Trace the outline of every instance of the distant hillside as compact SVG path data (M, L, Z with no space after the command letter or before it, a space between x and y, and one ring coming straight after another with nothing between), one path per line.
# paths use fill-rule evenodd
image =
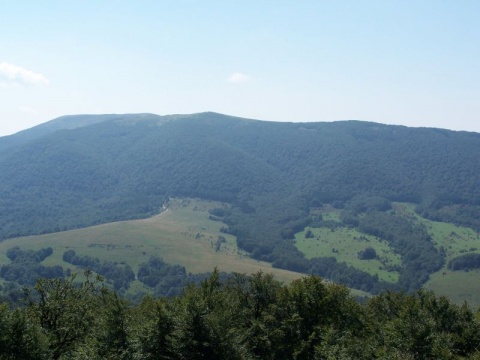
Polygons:
M423 128L411 128L356 121L325 123L277 123L243 119L213 113L164 117L149 115L109 115L73 117L73 125L67 125L69 118L62 118L7 138L0 138L0 238L6 238L58 231L124 219L142 218L155 214L169 197L196 197L227 202L234 205L230 212L217 214L230 227L225 230L237 236L238 245L257 259L273 262L274 266L302 272L314 272L369 291L387 287L377 278L330 259L306 259L294 245L294 234L309 225L324 226L322 218L313 211L327 204L341 210L340 224L384 239L403 257L399 286L413 290L428 280L429 274L443 266L444 258L440 249L433 245L426 234L390 211L392 201L415 203L417 213L427 218L454 223L480 230L480 191L478 170L480 166L480 134ZM425 253L425 259L410 254Z
M71 115L63 116L47 122L26 130L21 131L15 134L8 136L0 137L0 152L8 148L20 145L57 131L66 129L70 130L92 125L105 121L119 119L122 121L128 121L128 119L132 119L136 121L148 119L160 119L161 117L157 115L149 114L115 115L117 114L107 114L103 115Z

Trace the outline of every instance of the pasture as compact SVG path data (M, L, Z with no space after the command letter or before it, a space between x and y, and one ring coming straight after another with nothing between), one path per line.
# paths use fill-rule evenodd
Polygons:
M147 219L115 222L81 229L42 235L11 239L0 242L0 265L11 262L5 254L10 247L17 246L23 249L36 250L47 247L53 247L53 254L44 260L43 265L60 265L65 269L70 268L73 272L78 271L74 266L62 260L63 253L71 248L79 255L87 255L110 261L126 262L136 273L140 264L148 260L152 256L159 256L168 263L183 265L189 273L210 272L215 266L221 271L251 274L260 271L271 273L279 280L289 282L302 276L302 274L271 267L269 263L253 260L237 249L235 236L221 233L220 229L226 225L210 219L209 210L217 207L228 206L217 202L194 199L173 199L164 211L156 216ZM216 244L219 236L223 236L225 240L217 249ZM139 285L132 284L132 289Z
M306 258L321 257L335 257L338 262L345 262L346 264L369 273L372 275L378 274L379 279L390 282L396 282L398 279L398 273L392 270L393 267L401 264L401 260L399 255L395 254L386 241L373 236L363 234L354 229L346 227L334 228L313 228L307 227L304 231L297 233L295 237L297 248L304 254ZM358 253L368 247L372 247L377 252L377 259L362 260L358 257ZM307 231L311 231L314 237L306 237Z

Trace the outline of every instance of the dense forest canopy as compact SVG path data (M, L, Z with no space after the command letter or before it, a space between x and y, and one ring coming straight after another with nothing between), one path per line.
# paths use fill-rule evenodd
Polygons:
M103 286L101 279L95 279L88 271L84 282L76 283L71 279L39 279L34 291L25 292L23 299L24 306L12 309L0 303L0 359L227 359L236 360L259 359L453 359L475 359L479 357L480 325L473 311L466 305L460 306L452 304L445 298L423 291L411 294L389 292L376 296L361 305L351 297L347 288L323 282L319 277L310 276L284 286L269 274L257 273L250 276L234 274L222 281L215 269L212 274L199 285L191 285L179 296L171 299L144 297L138 305L126 301Z
M323 223L311 210L329 204L342 211L342 225L354 227L365 233L384 238L403 258L399 282L393 289L415 290L427 280L430 273L439 269L444 263L443 253L433 246L425 231L389 213L392 201L416 203L416 212L427 218L454 223L480 230L480 191L478 170L480 166L480 134L423 128L412 128L357 121L342 121L330 123L279 123L242 119L214 113L202 113L193 115L161 116L146 114L137 115L81 116L61 118L16 135L0 138L0 239L57 231L124 219L142 218L155 214L170 197L196 197L233 203L231 211L218 217L229 226L227 231L237 236L238 245L257 259L273 262L274 266L307 273L314 273L372 292L393 287L370 275L329 258L307 260L293 244L294 234L310 224ZM419 252L424 254L424 258L415 256Z

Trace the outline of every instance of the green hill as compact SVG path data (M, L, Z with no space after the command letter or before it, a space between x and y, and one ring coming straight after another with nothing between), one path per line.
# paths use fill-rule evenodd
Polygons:
M17 246L24 250L38 251L44 248L52 248L52 254L42 261L43 266L61 266L66 272L83 273L82 267L75 266L63 260L63 253L73 249L78 255L98 258L102 261L123 262L129 265L136 275L141 264L146 262L153 256L161 258L168 263L183 265L188 273L207 273L216 267L222 271L251 274L260 271L274 274L278 280L289 282L303 275L285 270L272 268L271 264L254 260L238 249L234 237L219 231L226 224L210 219L209 210L223 205L221 203L196 199L176 199L169 202L167 209L158 215L147 219L115 222L76 230L6 240L0 243L0 265L6 266L11 262L7 255L9 249ZM132 291L149 291L137 280L132 285Z
M304 273L314 273L369 292L390 289L414 290L427 282L430 275L446 265L447 255L422 226L392 210L392 202L412 203L416 213L426 219L466 227L477 233L480 229L480 192L478 170L480 166L480 134L437 129L411 128L356 121L325 123L277 123L243 119L214 113L160 117L153 115L123 115L61 119L59 127L12 143L10 138L0 138L0 235L2 239L62 231L116 221L145 218L157 214L169 197L193 197L224 202L233 205L226 211L218 211L215 216L228 225L227 231L237 237L237 246L255 259L271 263L276 267ZM295 235L307 227L323 229L347 226L365 236L376 237L398 255L394 280L385 278L338 260L336 256L305 256L295 245ZM330 207L338 211L338 220L328 220L324 209Z

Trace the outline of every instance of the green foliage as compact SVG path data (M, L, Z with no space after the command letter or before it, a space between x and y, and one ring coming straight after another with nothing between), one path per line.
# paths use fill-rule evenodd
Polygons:
M103 303L102 312L100 317L101 321L98 327L99 331L95 337L95 350L100 358L105 359L133 359L134 347L133 340L132 327L134 323L133 316L130 305L127 301L119 297L117 293L112 293L104 292L103 297Z
M363 213L374 211L385 211L390 210L392 206L389 200L380 196L375 196L357 195L352 198L344 207L344 211L350 211L356 215Z
M138 280L150 287L155 289L155 293L160 296L172 296L181 292L186 283L188 275L187 274L185 268L179 265L171 265L166 263L160 258L152 256L149 261L140 265L138 272Z
M78 286L74 285L74 277L68 280L58 279L39 279L35 287L36 293L27 292L27 315L40 326L47 343L46 350L50 359L58 359L74 352L76 348L82 345L90 334L98 315L98 298L101 291L99 287L99 280L90 280L91 273L87 272L85 274L87 280Z
M390 236L389 240L406 261L399 285L402 289L415 290L426 281L430 273L441 267L442 256L435 252L425 239L419 239L421 246L408 246L400 240L401 234L391 235L405 227L394 226L390 231L377 225L378 214L390 209L392 200L418 204L417 211L426 217L480 229L480 189L478 185L480 134L433 129L415 129L355 121L328 123L276 123L246 120L212 113L204 113L186 116L160 117L149 115L109 116L101 118L76 119L72 130L38 132L14 141L0 139L0 239L58 231L125 219L144 218L157 213L170 196L197 197L231 203L233 208L211 215L227 223L229 233L237 235L238 245L255 259L270 262L279 267L304 272L319 266L306 260L289 240L313 221L310 210L324 203L344 209L343 219L345 223L382 236ZM357 272L354 283L356 287L372 288L371 279ZM344 266L330 263L340 272L344 272ZM333 276L337 279L347 279L353 276ZM366 219L359 217L358 213L367 213ZM415 260L416 253L425 256Z
M173 297L182 294L189 285L202 283L206 278L210 277L210 273L187 274L184 266L167 264L163 259L155 256L151 256L148 262L140 264L137 276L139 281L145 285L153 289L153 295L160 296ZM223 279L227 277L227 273L220 273L220 277Z
M449 261L448 266L449 269L456 271L460 270L467 271L472 269L476 269L480 268L480 254L464 254Z
M355 228L346 226L340 222L334 224L327 220L320 223L318 228L306 228L313 233L314 237L309 239L304 236L303 232L296 234L295 246L309 259L327 257L335 257L337 263L345 263L357 269L368 273L373 276L378 275L379 280L393 283L398 281L398 271L401 266L401 258L388 243L386 240L370 235L361 232ZM377 254L377 258L366 260L359 259L358 254L368 247L372 247Z
M138 304L130 303L115 293L109 291L97 280L92 280L88 272L84 283L75 283L73 278L67 281L42 279L36 284L37 294L28 294L25 306L12 309L0 304L0 359L246 359L269 359L273 360L310 359L458 359L478 357L477 347L480 340L480 324L469 307L453 305L449 300L425 291L410 294L390 292L375 296L363 305L350 296L347 287L323 282L319 277L311 276L283 285L268 274L257 273L252 276L236 274L223 281L215 268L210 276L200 284L189 286L182 295L174 298L160 298L146 297Z
M162 215L145 220L136 220L125 222L119 222L65 232L7 240L0 243L0 261L7 265L11 260L1 255L17 243L22 249L32 249L36 251L46 247L52 247L55 251L45 262L51 266L56 265L62 266L67 276L72 272L83 271L76 266L72 266L63 262L63 254L67 253L66 261L78 254L82 258L86 256L99 259L101 263L116 263L121 269L126 263L137 272L141 265L149 262L151 256L160 256L170 265L177 264L189 271L181 283L172 278L153 288L147 288L138 279L130 283L129 289L124 292L120 289L122 295L138 299L144 293L173 296L181 293L188 282L198 283L208 276L207 272L215 266L228 271L245 272L251 273L259 270L271 272L279 279L286 281L299 278L300 274L279 269L273 269L269 263L255 261L237 252L235 238L219 231L224 224L208 219L208 210L215 207L226 206L219 203L197 199L172 199L168 205L168 209ZM16 282L6 282L2 290L5 296L13 300L22 292ZM220 251L214 252L215 239L222 235L227 241L222 243ZM106 279L106 283L113 287L114 283L113 279ZM121 259L121 263L116 262Z
M134 272L128 264L119 264L115 262L107 261L100 261L97 257L83 256L77 256L74 250L71 249L64 252L63 256L63 260L68 263L75 265L81 268L91 270L102 276L113 283L114 289L118 291L122 289L126 290L129 288L130 284L135 278Z
M411 291L416 290L428 280L430 274L440 269L444 263L444 256L434 245L431 238L424 227L413 224L402 217L382 212L374 211L366 214L359 219L359 229L365 233L380 237L387 240L391 247L395 249L402 257L403 267L400 272L400 276L398 285L399 289Z
M10 360L21 359L26 359L30 360L37 359L45 359L45 340L41 333L41 329L36 323L32 322L27 313L21 309L9 310L6 304L0 304L0 359Z
M358 253L358 257L362 260L368 260L375 259L377 256L375 249L371 247L368 247Z
M408 295L400 293L387 293L374 298L367 305L372 319L382 324L380 329L377 325L377 332L373 339L378 346L377 352L387 357L391 354L402 354L406 358L439 359L449 359L458 356L465 356L475 352L480 338L480 329L478 325L473 319L473 313L467 305L459 306L453 305L444 297L436 297L430 292L420 291L414 295Z
M11 263L0 267L0 277L8 281L15 282L21 285L29 285L33 286L40 277L50 278L63 277L64 275L63 269L59 266L50 267L41 265L42 261L53 253L53 251L51 247L41 249L37 251L29 250L21 250L17 245L7 250L6 255L11 261Z
M138 330L139 336L140 351L143 355L145 359L174 359L177 352L178 335L176 331L176 327L178 323L178 315L174 314L177 308L163 299L154 299L150 297L145 297L135 313L137 319L142 319L136 324L140 326Z

